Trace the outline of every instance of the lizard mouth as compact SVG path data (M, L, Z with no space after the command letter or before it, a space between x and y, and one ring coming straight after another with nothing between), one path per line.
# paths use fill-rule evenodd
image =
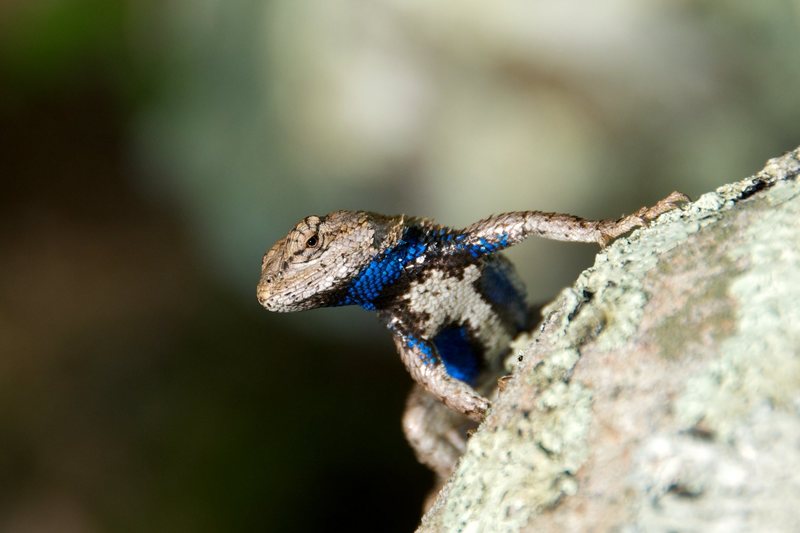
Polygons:
M293 293L288 293L283 292L271 282L275 280L261 280L257 287L257 299L260 305L269 311L276 312L285 312L304 309L302 306L288 304L287 302L292 302L299 296Z

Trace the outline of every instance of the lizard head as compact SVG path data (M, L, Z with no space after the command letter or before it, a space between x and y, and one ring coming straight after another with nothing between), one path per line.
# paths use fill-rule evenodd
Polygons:
M336 211L324 216L309 216L298 222L288 234L273 245L263 257L260 278L257 288L258 302L268 310L286 312L336 305L348 285L371 260L400 239L403 229L403 216L391 217L360 211Z

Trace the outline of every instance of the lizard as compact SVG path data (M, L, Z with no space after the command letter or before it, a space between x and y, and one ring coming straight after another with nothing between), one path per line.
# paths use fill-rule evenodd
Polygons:
M535 327L538 319L526 300L525 290L511 263L499 252L531 236L564 241L597 243L602 247L690 199L675 191L657 203L615 220L589 220L566 214L531 211L510 212L485 218L462 229L447 228L427 218L383 215L365 211L336 211L323 216L307 216L264 254L257 289L258 302L269 311L286 312L333 306L356 305L374 312L391 333L401 359L415 383L407 401L402 420L404 433L419 461L433 470L441 482L451 473L464 450L469 432L484 418L491 405L512 338Z

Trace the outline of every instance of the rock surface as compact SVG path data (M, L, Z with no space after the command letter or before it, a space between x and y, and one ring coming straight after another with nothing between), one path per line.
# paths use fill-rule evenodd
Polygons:
M800 288L800 149L770 161L758 175L721 187L599 252L595 264L543 311L544 323L533 336L518 341L510 363L514 376L475 435L457 469L422 522L419 531L800 531Z

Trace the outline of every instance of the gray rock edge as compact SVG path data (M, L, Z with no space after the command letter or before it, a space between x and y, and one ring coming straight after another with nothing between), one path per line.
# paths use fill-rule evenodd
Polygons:
M626 494L627 519L614 524L619 531L684 530L784 530L797 524L793 507L779 502L800 502L800 478L784 466L789 458L796 473L800 464L800 303L800 190L796 178L800 172L800 148L768 162L758 174L708 193L600 251L593 266L582 273L572 287L566 289L543 310L544 321L536 334L517 340L509 363L514 377L496 401L490 415L471 439L459 466L421 522L420 531L519 531L536 528L540 518L559 512L560 504L582 490L576 474L585 464L591 452L590 432L594 406L591 386L571 378L586 346L600 352L624 349L640 328L648 299L647 276L657 275L672 250L685 245L703 231L724 226L726 214L740 207L759 211L743 232L723 236L738 243L726 253L731 266L746 263L746 268L727 268L726 297L736 300L730 313L737 327L720 341L719 355L688 381L673 402L675 425L643 438L635 451ZM708 432L712 439L696 438L699 432Z

